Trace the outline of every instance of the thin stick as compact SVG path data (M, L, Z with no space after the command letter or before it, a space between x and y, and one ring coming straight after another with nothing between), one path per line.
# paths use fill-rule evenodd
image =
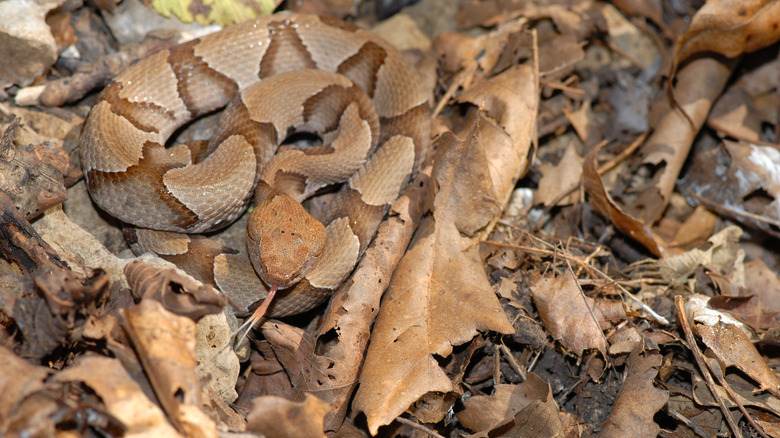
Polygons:
M743 438L740 431L728 408L717 390L714 382L701 352L700 352L685 313L682 295L675 295L675 307L677 308L680 324L684 331L688 346L691 351L712 395L716 400L734 436L738 438Z
M708 434L695 423L691 421L686 417L681 414L677 411L671 408L667 407L667 412L672 416L686 425L694 431L698 435L704 438L712 438Z
M726 380L718 362L714 367L711 362L717 359L710 359L706 361L711 372L713 373L720 384L726 391L729 396L745 417L750 425L755 429L762 438L769 438L764 432L762 428L755 422L744 406L740 401L737 395Z
M742 217L775 226L780 228L780 221L774 220L764 216L754 214L746 211L742 211L731 208L700 196L692 191L688 190L688 194L694 197L706 207L712 210L720 211L740 217Z
M513 368L520 378L521 382L525 382L527 379L527 373L523 370L521 366L512 355L510 350L503 343L499 348L506 358L511 368Z
M434 438L446 438L429 428L423 425L402 417L398 417L394 420L406 425L407 425L423 432Z

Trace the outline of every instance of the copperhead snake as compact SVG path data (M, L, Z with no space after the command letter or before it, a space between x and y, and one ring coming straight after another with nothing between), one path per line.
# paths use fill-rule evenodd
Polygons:
M125 69L104 89L86 120L80 138L80 157L91 197L103 210L133 227L125 234L135 253L153 251L177 264L197 278L225 290L240 289L262 300L268 287L278 286L280 291L267 314L276 317L306 312L323 302L345 280L369 245L391 202L395 200L420 163L430 132L429 97L415 69L391 46L373 34L344 22L309 15L283 14L243 23L155 54ZM248 253L260 282L239 253L196 234L222 229L242 214L253 197L255 205L247 222ZM224 107L215 135L207 142L167 145L175 132L193 120ZM322 189L344 181L323 217L313 218L300 203ZM291 133L316 133L322 140L322 146L279 146Z

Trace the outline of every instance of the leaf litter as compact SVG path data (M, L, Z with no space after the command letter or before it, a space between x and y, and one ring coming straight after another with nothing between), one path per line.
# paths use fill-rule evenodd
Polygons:
M93 210L74 153L79 128L95 94L85 94L142 54L169 46L184 34L146 34L151 29L135 30L145 42L116 48L94 8L116 9L116 15L131 7L131 0L64 7L49 13L61 59L31 86L32 79L0 78L0 436L780 436L780 227L778 188L778 3L776 0L683 2L623 0L610 3L594 1L423 0L402 10L393 23L403 23L405 40L393 35L400 24L377 26L375 30L406 48L432 93L434 140L425 168L395 203L366 257L325 308L281 321L266 321L238 346L233 335L253 298L236 296L236 303L195 278L154 257L132 258L118 224ZM301 2L293 7L373 25L377 17L369 10L357 10L351 2ZM216 237L227 245L242 248L241 221ZM132 6L155 21L152 8ZM209 118L191 128L209 130Z

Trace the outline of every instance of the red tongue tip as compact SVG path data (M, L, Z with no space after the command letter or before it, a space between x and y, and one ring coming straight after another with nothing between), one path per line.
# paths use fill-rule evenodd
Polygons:
M273 284L267 295L260 306L256 309L250 317L249 320L253 321L252 325L258 321L264 316L273 300L278 289L278 284Z
M234 334L238 332L246 326L247 329L235 345L239 345L248 334L248 333L257 322L264 316L273 300L278 289L278 285L274 283L262 303L244 323L244 324L235 331Z

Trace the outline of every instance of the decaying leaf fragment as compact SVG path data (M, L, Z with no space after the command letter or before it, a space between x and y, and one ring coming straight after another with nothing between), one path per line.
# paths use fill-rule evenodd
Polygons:
M15 422L17 427L24 426L23 418L25 399L44 388L44 381L48 376L49 372L44 368L31 365L4 347L0 346L0 360L3 370L0 374L0 435L4 435L13 429ZM38 404L37 409L45 408Z
M0 190L4 191L14 202L20 213L29 219L39 216L45 210L64 201L66 197L64 176L69 172L70 160L59 140L52 141L36 134L21 123L21 119L15 118L0 135Z
M768 392L756 391L755 383L748 378L739 373L730 373L725 376L725 380L732 390L737 396L739 402L746 406L755 406L774 413L776 416L780 416L780 398L773 395ZM703 406L717 407L718 403L712 393L705 380L697 372L691 374L692 380L692 394L695 402ZM723 386L718 385L717 390L721 398L729 408L737 408L736 403L731 399L729 394Z
M294 388L292 397L296 399L301 398L308 392L323 392L334 388L333 382L336 376L329 372L334 364L326 358L315 354L315 343L310 334L302 329L276 321L269 321L262 325L262 331L265 338L271 343L277 358L284 368Z
M562 199L555 199L563 192L577 186L581 178L583 165L583 159L577 152L573 144L569 144L566 148L562 158L556 166L546 162L539 164L539 172L543 175L539 183L538 190L534 192L534 204L542 204L546 207L569 205L576 199L578 193L572 193Z
M559 340L565 348L580 357L585 349L595 349L606 355L606 341L599 323L607 320L595 304L595 300L582 294L571 271L567 271L563 274L556 276L552 273L538 279L532 283L531 287L533 299L543 323L554 339Z
M33 284L19 280L24 289L19 296L7 288L0 289L0 306L15 323L19 329L25 341L22 345L21 354L26 357L40 358L50 353L57 347L66 343L79 341L85 324L90 316L101 306L109 291L107 274L101 270L95 270L91 276L84 278L68 270L61 271L39 269L35 275Z
M779 238L778 226L780 222L780 151L773 147L725 140L721 147L710 148L694 156L690 170L681 184L692 203L703 203L712 210Z
M298 402L291 401L281 397L271 396L256 397L253 402L253 407L247 418L247 430L261 433L268 438L295 438L324 437L323 424L324 417L331 409L331 405L310 394L305 394L305 400Z
M552 396L552 392L549 384L534 373L529 373L527 381L517 385L500 384L495 386L495 392L489 396L474 396L464 400L465 409L457 415L459 421L466 427L477 432L472 437L487 437L489 432L512 430L513 434L505 434L501 436L557 436L561 431L561 423L558 417L558 408ZM538 426L528 431L533 431L534 435L527 435L517 434L521 425L529 427L533 425Z
M143 298L156 300L162 303L164 308L178 315L186 316L196 321L205 315L219 313L227 303L226 296L220 294L212 287L197 282L192 279L179 274L175 269L163 269L139 260L128 263L124 270L128 282L135 298L139 300Z
M723 229L708 239L705 249L696 248L681 254L650 262L653 271L665 281L674 284L683 284L700 266L705 266L722 274L727 275L739 270L741 266L741 258L744 258L744 251L739 248L738 244L743 232L738 226L730 226Z

